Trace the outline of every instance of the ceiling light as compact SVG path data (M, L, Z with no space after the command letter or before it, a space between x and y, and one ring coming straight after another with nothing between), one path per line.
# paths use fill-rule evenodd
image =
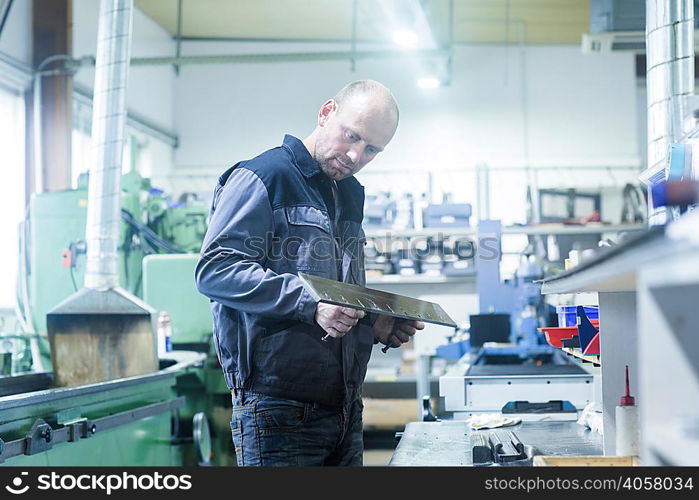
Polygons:
M440 82L437 78L433 77L425 77L418 79L418 87L426 89L432 89L440 87Z
M409 47L416 45L418 41L418 37L414 31L407 29L400 29L395 31L393 35L393 39L395 43L402 46Z

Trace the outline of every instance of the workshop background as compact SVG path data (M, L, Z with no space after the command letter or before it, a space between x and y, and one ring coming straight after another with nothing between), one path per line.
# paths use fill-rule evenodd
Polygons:
M400 108L400 126L390 146L356 176L366 188L365 216L367 287L438 303L457 325L457 329L430 324L402 349L374 350L364 386L365 465L473 465L484 448L487 462L579 457L585 463L615 456L638 464L699 465L699 423L696 405L668 400L661 388L670 382L690 402L699 396L695 310L688 305L699 296L695 266L683 265L659 228L690 216L694 199L664 211L648 192L668 180L696 180L692 151L694 135L694 1L567 0L0 0L0 149L2 153L0 279L0 463L8 465L234 465L230 433L230 397L213 350L209 302L195 290L193 276L216 178L231 165L280 144L285 133L304 138L313 130L319 106L350 80L375 79L392 89ZM88 293L89 220L99 225L100 211L90 214L89 173L98 163L92 138L98 45L101 7L125 7L131 22L123 157L118 178L118 289L108 299ZM491 444L506 434L477 434L478 426L512 429L508 456ZM609 256L652 236L653 253L642 246L644 258ZM691 272L640 274L648 262L678 266ZM652 281L678 275L681 281L656 284L668 297L652 294ZM664 376L648 373L660 349ZM440 435L450 437L452 447L434 444ZM536 439L555 440L560 447L548 449ZM626 376L635 400L624 400ZM682 442L683 453L670 452L668 444ZM430 423L430 438L415 438ZM697 250L689 244L687 257L693 263ZM668 102L663 114L652 105ZM668 73L652 74L666 63Z

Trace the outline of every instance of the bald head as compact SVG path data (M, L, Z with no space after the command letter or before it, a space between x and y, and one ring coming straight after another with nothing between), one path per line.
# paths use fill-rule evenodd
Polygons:
M390 90L380 83L372 80L354 81L342 88L334 98L326 101L318 113L316 130L303 142L325 174L337 181L353 175L359 171L387 146L395 133L398 124L399 114L397 103Z
M368 100L378 109L391 115L395 122L396 127L399 120L399 110L398 105L393 95L389 89L381 83L374 80L358 80L345 85L336 95L333 99L340 109L347 103L356 99Z

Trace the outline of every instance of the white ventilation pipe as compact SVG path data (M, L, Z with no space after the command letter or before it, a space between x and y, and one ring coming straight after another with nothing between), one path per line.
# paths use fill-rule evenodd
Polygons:
M694 93L694 21L693 0L646 0L647 119L648 123L648 158L647 169L641 174L641 180L649 186L666 178L668 151L671 143L679 141L683 135L683 120L688 114L687 98ZM666 210L654 210L652 206L652 196L649 195L649 224L654 225L666 222Z
M103 290L118 287L118 246L121 216L121 187L122 155L125 141L126 91L129 67L133 0L101 0L98 30L92 127L92 140L94 155L89 175L86 235L87 249L87 264L84 284L87 289Z

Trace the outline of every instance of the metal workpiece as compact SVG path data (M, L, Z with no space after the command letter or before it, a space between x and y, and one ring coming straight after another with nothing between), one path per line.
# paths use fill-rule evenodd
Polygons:
M473 466L473 444L478 444L479 459L487 458L486 444L490 435L495 434L518 452L520 447L528 457L524 460L518 460L510 463L525 466L529 466L534 455L602 455L602 447L601 436L574 422L524 422L516 426L490 431L476 431L471 429L468 422L455 420L436 422L412 422L408 424L389 464L391 466ZM510 437L513 432L516 438Z
M438 304L413 298L358 286L306 274L299 272L299 276L305 288L315 300L322 302L361 310L403 319L414 320L456 328L456 324Z

